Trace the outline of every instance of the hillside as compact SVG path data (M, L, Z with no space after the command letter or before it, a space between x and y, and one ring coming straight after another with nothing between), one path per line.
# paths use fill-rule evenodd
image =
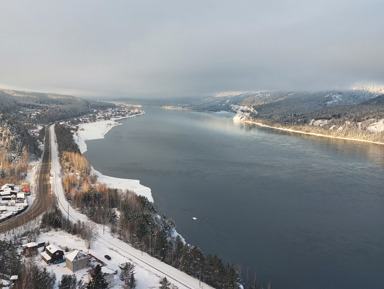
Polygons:
M187 108L205 111L231 111L237 113L236 120L247 120L255 121L274 126L293 128L304 131L347 137L351 137L379 141L383 141L384 135L383 121L384 117L384 95L380 92L371 91L363 89L356 89L352 90L335 90L308 92L286 91L272 91L225 93L218 94L191 102Z
M55 94L19 91L12 90L0 89L0 151L4 150L9 154L20 155L24 146L30 154L39 155L40 153L37 139L38 135L38 129L47 124L52 122L59 121L87 114L100 109L105 109L116 106L113 104L102 102L90 101L71 96Z
M29 123L38 124L46 124L52 122L82 115L92 112L95 109L103 109L111 107L115 107L115 105L110 103L91 101L71 96L47 93L42 93L19 91L0 89L0 103L2 104L0 110L4 114L17 114L18 118Z

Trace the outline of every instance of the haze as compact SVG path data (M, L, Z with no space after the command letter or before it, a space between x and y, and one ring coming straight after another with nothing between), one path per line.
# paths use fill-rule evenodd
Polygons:
M384 1L372 0L313 1L309 0L276 1L186 1L182 0L146 1L99 1L93 0L71 1L0 1L0 88L6 88L65 93L82 96L126 97L139 97L199 95L223 91L277 89L320 89L347 88L358 82L382 82L384 75L384 39L382 35L384 24Z

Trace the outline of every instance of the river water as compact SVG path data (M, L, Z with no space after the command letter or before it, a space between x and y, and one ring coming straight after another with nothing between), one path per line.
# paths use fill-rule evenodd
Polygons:
M114 128L107 134L105 139L89 141L86 156L95 168L104 174L116 177L139 179L143 185L150 187L158 209L176 222L178 232L190 243L198 246L206 253L213 253L235 264L240 264L244 281L253 279L256 273L257 279L265 285L270 279L272 288L322 289L341 288L358 288L383 289L384 283L384 146L372 145L313 137L304 137L243 124L234 124L230 114L205 113L144 108L146 115L121 121L122 125Z

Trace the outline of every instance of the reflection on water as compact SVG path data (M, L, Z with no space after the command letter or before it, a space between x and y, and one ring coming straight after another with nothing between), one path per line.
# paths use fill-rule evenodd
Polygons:
M383 228L384 212L384 192L382 184L384 169L384 146L379 146L275 131L249 124L233 123L231 115L149 109L144 116L123 121L123 125L116 127L107 134L105 139L88 142L87 156L95 168L106 174L119 177L140 179L143 184L150 187L159 210L175 220L179 232L190 242L199 246L206 252L217 254L223 258L239 264L253 276L255 271L265 285L270 278L274 288L320 289L325 288L384 288L384 232Z

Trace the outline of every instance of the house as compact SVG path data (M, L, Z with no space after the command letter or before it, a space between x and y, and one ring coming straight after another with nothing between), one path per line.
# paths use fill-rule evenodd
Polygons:
M3 190L7 189L14 190L15 186L14 184L6 184L2 186L1 189Z
M16 198L16 202L21 203L19 202L24 202L25 200L25 194L23 193L17 193Z
M90 259L89 255L84 252L80 250L76 250L66 255L66 267L73 272L85 268L87 268L89 264L89 259Z
M48 264L54 263L52 264L60 263L64 261L64 252L56 246L52 244L46 247L44 252L41 253L42 259Z
M105 280L108 284L108 288L113 288L114 286L114 276L116 272L104 266L102 266L101 269L101 271ZM94 273L95 268L93 268L88 271L88 280L89 282L92 281L92 276Z
M22 245L22 255L26 256L27 257L36 256L38 253L38 249L39 245L35 242L32 242Z

